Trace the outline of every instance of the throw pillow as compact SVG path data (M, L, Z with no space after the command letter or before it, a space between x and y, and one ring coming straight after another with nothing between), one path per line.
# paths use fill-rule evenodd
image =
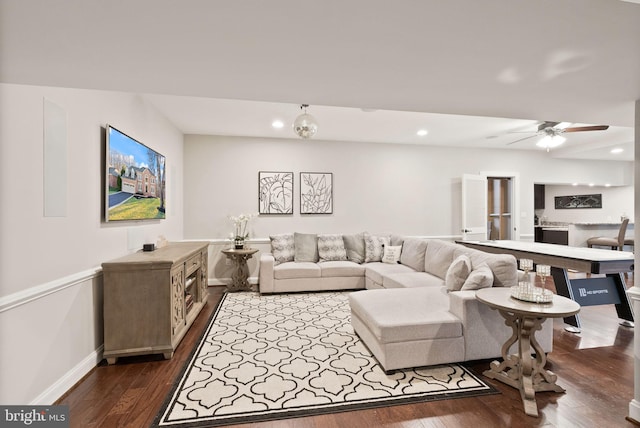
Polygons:
M294 235L294 262L318 262L319 258L318 256L317 235L315 234L305 234L296 232Z
M460 291L471 272L471 259L466 255L462 254L457 257L448 268L445 278L445 283L449 291Z
M346 251L342 235L336 234L332 234L328 235L318 235L318 253L320 262L327 261L343 261L347 260Z
M403 242L400 263L408 266L418 272L423 272L425 265L425 255L427 246L427 242L425 239L413 238L409 238Z
M374 236L364 232L365 250L365 263L374 262L380 262L383 254L383 248L385 245L389 245L391 239L387 236Z
M486 263L481 263L472 270L467 279L462 286L461 290L475 290L483 288L487 288L492 286L494 280L492 271Z
M385 245L383 249L383 255L381 259L383 263L395 264L399 263L402 247L403 246L397 246Z
M292 261L294 260L294 234L280 234L270 236L271 244L271 251L273 256L275 260L274 265L277 265L281 263Z
M365 258L365 251L364 234L362 233L352 235L343 235L344 246L345 245L347 259L353 262L360 264L364 262Z

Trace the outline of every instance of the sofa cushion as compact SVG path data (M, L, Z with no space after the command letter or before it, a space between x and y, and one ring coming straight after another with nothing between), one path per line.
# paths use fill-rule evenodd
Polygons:
M294 233L294 261L299 262L318 262L319 259L318 255L317 238L317 234L311 234L297 233Z
M362 233L352 235L343 235L343 239L345 246L346 251L347 259L356 263L363 263L365 259L365 251L364 234Z
M411 341L458 337L462 336L462 322L448 311L448 298L446 290L420 287L416 288L369 290L350 293L349 300L352 313L359 318L382 343L404 342Z
M274 279L279 279L313 278L321 278L321 268L317 263L307 262L286 262L274 267Z
M445 279L446 286L449 291L459 291L462 287L472 270L470 258L465 254L459 254L454 260L449 267L446 274Z
M425 254L427 246L427 241L423 239L411 238L404 240L400 260L401 263L410 267L416 271L423 272L425 265Z
M491 287L494 281L494 277L490 268L486 263L482 263L474 268L469 275L462 286L461 290L474 290Z
M381 260L384 263L395 264L399 263L400 256L401 254L402 246L397 246L385 245L383 248L383 254Z
M492 271L494 278L493 286L513 286L517 285L518 279L517 262L515 256L508 254L494 254L461 246L456 252L456 254L464 253L470 257L472 265L472 269L481 264L486 263Z
M405 238L404 236L396 235L392 234L391 236L390 234L390 245L393 246L402 246L404 242Z
M294 234L280 234L276 235L270 235L271 247L271 251L274 258L274 265L294 260Z
M321 277L360 277L364 276L365 266L349 261L328 261L320 263L319 264L321 271Z
M379 262L372 263L365 264L365 276L370 279L374 282L379 284L383 284L383 277L395 273L409 273L414 272L410 267L400 264L387 264Z
M376 262L380 262L383 254L383 247L390 244L390 240L389 236L377 236L371 235L365 232L364 234L365 250L365 263Z
M318 254L320 262L329 261L343 261L347 260L345 247L342 235L338 234L330 234L326 235L318 235Z
M403 288L426 287L442 287L445 285L445 281L433 275L423 272L411 272L409 273L400 273L390 274L383 277L383 283L384 288Z
M445 279L447 271L454 259L454 254L459 245L445 241L433 239L428 241L425 256L425 266L424 271L435 275L443 279Z

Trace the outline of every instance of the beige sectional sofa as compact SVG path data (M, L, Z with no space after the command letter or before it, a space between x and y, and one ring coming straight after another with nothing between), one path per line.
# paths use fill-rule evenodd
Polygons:
M490 254L443 240L411 238L405 239L360 234L344 236L345 251L322 251L327 242L339 248L339 235L318 235L315 239L319 249L318 254L307 254L295 261L297 255L282 254L277 240L285 236L285 246L290 247L292 237L281 235L272 240L272 254L263 254L260 259L259 288L261 293L359 289L365 289L350 294L351 318L352 326L386 371L405 368L500 357L502 346L512 334L500 314L475 299L475 290L484 287L507 287L517 285L518 275L516 259L512 255ZM552 351L552 322L547 320L536 337L546 353ZM357 242L361 235L365 245L363 254L351 251L347 237ZM293 248L287 250L295 252L295 244L302 246L302 240L294 239ZM387 250L396 254L388 258ZM313 240L308 240L307 245L311 248Z

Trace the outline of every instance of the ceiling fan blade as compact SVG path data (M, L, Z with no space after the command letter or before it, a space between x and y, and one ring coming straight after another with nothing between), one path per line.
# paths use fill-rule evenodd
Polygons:
M506 144L507 145L511 145L528 139L536 137L538 134L534 135L533 135L522 138Z
M595 126L590 126L574 127L566 128L562 131L565 132L573 132L592 131L597 131L606 130L610 127L607 125L593 125Z

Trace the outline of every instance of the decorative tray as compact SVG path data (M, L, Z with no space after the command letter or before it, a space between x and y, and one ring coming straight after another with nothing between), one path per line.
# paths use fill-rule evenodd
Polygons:
M529 285L520 285L518 286L511 287L511 297L512 297L518 300L534 303L551 303L553 299L553 293L549 290L538 287L534 287Z

